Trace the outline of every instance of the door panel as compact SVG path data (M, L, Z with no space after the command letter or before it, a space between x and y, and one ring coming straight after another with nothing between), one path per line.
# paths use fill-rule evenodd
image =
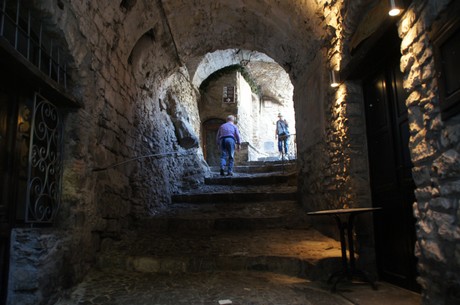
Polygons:
M0 265L0 303L5 302L6 298L8 272L9 250L11 223L10 194L9 190L11 181L10 177L11 171L12 139L14 132L11 128L12 112L11 114L12 107L11 96L7 95L3 81L0 87L0 174L1 172L0 180Z
M219 128L226 121L219 119L212 119L203 123L203 148L205 159L209 166L216 166L220 165L220 153L216 141L217 132Z
M384 208L381 212L375 214L376 250L379 272L382 279L412 290L419 290L416 281L416 265L414 253L415 235L415 221L412 215L412 204L414 200L414 185L411 173L412 166L408 147L409 137L408 118L405 103L406 95L402 87L403 78L398 66L398 57L394 57L383 64L378 72L363 81L363 89L365 101L371 184L373 205Z

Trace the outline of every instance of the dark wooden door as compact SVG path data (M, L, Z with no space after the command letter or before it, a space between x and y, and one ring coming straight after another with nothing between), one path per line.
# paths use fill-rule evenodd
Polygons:
M5 86L5 81L1 78L0 91L0 174L1 172L0 181L0 265L0 303L3 304L6 298L8 271L9 254L10 236L13 210L10 190L12 182L11 176L12 172L13 147L14 143L15 131L16 122L15 121L15 104L12 100L11 89Z
M384 280L412 290L419 290L416 281L416 262L414 254L415 236L415 222L412 205L415 200L414 193L414 184L411 174L412 166L408 149L409 133L407 109L405 105L406 94L402 86L403 78L399 68L399 57L392 57L383 62L377 72L366 78L363 83L365 103L372 197L374 207L383 207L381 212L375 214L375 228L377 260L380 277Z
M220 165L220 153L216 141L217 132L219 128L226 121L219 119L212 119L203 123L203 148L205 159L209 166L216 166Z

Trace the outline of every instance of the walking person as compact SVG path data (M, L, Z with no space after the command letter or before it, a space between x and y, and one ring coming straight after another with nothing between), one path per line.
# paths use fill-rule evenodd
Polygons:
M240 148L240 135L238 127L235 124L235 118L233 115L229 115L226 120L226 123L222 124L218 130L216 138L217 144L221 151L220 170L220 175L225 176L225 170L227 164L227 175L232 177L233 173L235 146L238 151Z
M280 156L284 161L284 156L287 156L288 152L288 146L289 132L288 127L289 127L287 122L284 118L283 120L283 116L280 112L278 115L278 120L276 123L275 139L278 139L278 148L280 155Z

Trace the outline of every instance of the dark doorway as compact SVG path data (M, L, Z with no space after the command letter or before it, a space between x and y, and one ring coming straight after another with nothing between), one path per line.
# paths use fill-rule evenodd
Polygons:
M225 121L221 119L210 119L203 123L203 146L204 156L209 166L216 166L220 165L220 155L219 150L217 146L216 140L217 132L219 128Z
M15 219L15 193L11 190L14 190L16 186L15 162L16 158L16 138L18 109L17 86L6 77L2 75L0 78L0 170L1 174L0 179L0 192L1 196L0 201L0 274L0 304L6 302L9 255L10 237L11 229Z
M8 141L8 115L9 109L6 95L0 91L0 169L1 173L0 180L1 185L0 214L0 283L0 303L4 303L6 299L8 265L8 260L9 258L8 253L10 237L10 229L8 213L7 189L8 181L8 151L7 147Z
M366 116L372 198L374 206L384 208L381 212L375 214L376 253L379 272L381 279L411 290L418 290L416 279L416 260L414 255L415 235L415 222L412 205L415 200L414 193L414 184L411 173L412 166L408 147L409 135L408 117L405 102L407 96L403 88L403 76L399 68L399 55L396 51L392 56L386 57L379 65L375 72L364 79L363 86Z

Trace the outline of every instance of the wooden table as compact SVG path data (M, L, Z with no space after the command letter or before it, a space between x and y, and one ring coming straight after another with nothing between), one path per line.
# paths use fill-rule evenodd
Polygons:
M340 237L342 260L342 270L335 272L329 277L328 282L329 284L335 276L337 278L332 287L331 291L336 291L336 287L339 282L345 279L352 281L353 277L358 277L371 285L373 289L377 289L374 281L370 280L369 276L363 271L356 268L355 265L353 233L354 222L355 216L359 214L381 210L378 206L374 208L352 208L342 209L324 210L306 213L307 215L314 216L329 216L335 218L340 233ZM349 262L348 264L347 251L346 232L348 240Z

